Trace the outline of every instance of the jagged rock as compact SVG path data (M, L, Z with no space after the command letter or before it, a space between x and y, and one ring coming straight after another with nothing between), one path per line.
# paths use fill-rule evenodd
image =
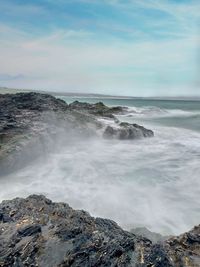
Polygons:
M51 267L79 267L98 266L103 267L107 266L132 267L183 267L190 266L195 267L199 266L200 254L200 226L195 227L193 230L178 237L171 237L169 240L154 244L148 239L138 235L122 230L115 222L105 219L92 217L85 211L74 210L65 203L54 203L43 196L39 195L32 195L25 199L17 198L10 201L3 201L0 205L1 212L12 215L12 220L7 222L0 222L0 267L26 266Z
M114 118L113 114L122 114L128 110L126 109L128 108L119 106L115 107L108 107L101 102L95 103L96 104L91 104L84 102L74 101L73 103L69 104L69 108L74 109L81 111L87 112L94 115L99 116Z
M136 124L123 123L119 123L116 127L108 126L106 128L104 132L104 137L108 138L112 138L114 137L120 139L133 139L145 137L151 137L154 135L152 131Z
M184 266L199 267L200 265L200 225L196 226L192 229L192 230L177 237L172 237L165 242L166 251L173 261L176 267L177 266L181 266L186 267Z
M29 162L39 156L42 147L43 151L48 151L50 147L57 146L55 142L48 143L52 140L66 139L80 137L101 136L122 139L132 139L140 137L152 136L152 131L146 129L138 125L133 125L126 123L122 124L113 114L119 114L126 111L124 107L107 107L101 102L94 104L83 103L76 101L69 105L62 100L49 95L31 92L31 93L6 94L0 95L0 165L1 171L0 176L11 170L15 170L24 166ZM109 128L105 130L107 124L101 118L106 118L111 124L117 126L113 128L113 134L110 134Z

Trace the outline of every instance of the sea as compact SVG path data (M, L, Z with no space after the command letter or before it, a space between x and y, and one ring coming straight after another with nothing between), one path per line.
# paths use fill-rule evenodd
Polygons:
M51 153L42 161L36 162L10 175L1 182L4 189L0 194L0 200L37 193L43 194L55 201L64 201L74 208L87 210L92 216L112 219L125 229L129 230L138 227L146 227L151 231L167 235L177 235L191 229L194 226L200 223L200 101L192 100L133 98L114 98L74 97L58 96L68 103L78 100L84 102L95 103L100 101L109 106L127 106L129 111L125 114L117 116L119 120L139 124L154 131L154 137L136 140L129 140L81 139L69 144L58 151Z

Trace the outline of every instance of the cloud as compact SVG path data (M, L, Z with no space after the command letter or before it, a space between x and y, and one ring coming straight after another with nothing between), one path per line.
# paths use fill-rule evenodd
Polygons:
M0 60L5 63L0 65L0 73L7 73L0 77L2 85L15 87L48 89L84 92L97 92L113 94L145 95L158 94L166 94L165 91L176 94L183 88L185 93L190 93L188 88L197 90L194 84L198 84L198 64L197 59L199 47L199 41L194 31L185 26L188 19L195 13L194 18L198 18L194 3L186 15L186 4L172 4L168 1L149 1L139 0L123 2L118 0L97 1L82 0L81 3L104 5L108 5L128 16L126 22L106 16L105 20L89 18L94 27L80 27L57 25L42 34L36 34L18 25L10 27L8 23L0 23L0 35L1 39L0 48ZM165 13L174 18L167 22L167 17L158 20L148 14L147 10L157 10ZM59 0L57 4L64 5L65 1ZM134 23L133 19L139 18L140 22ZM33 12L43 12L43 9L37 9ZM73 0L78 4L79 0ZM178 26L174 26L178 20ZM18 73L24 73L21 77Z
M34 4L34 2L30 3L20 4L18 4L14 1L1 1L0 6L1 6L1 10L4 11L4 15L10 15L14 16L14 17L23 15L24 16L29 17L27 16L38 15L44 15L46 12L46 10L42 5Z
M61 90L90 91L94 90L106 93L122 93L122 88L130 94L134 94L136 86L138 91L142 88L151 88L159 86L164 82L169 86L181 84L181 81L177 77L184 76L182 83L189 83L192 78L191 76L194 70L193 53L191 53L195 47L195 39L189 38L184 40L162 41L157 42L147 41L135 43L123 42L116 43L111 41L108 43L101 43L90 41L90 34L81 32L67 31L58 31L46 36L34 40L28 36L26 40L20 38L8 46L0 44L1 54L1 62L5 63L0 68L0 72L5 71L15 73L20 72L25 74L30 79L18 79L18 84L24 87L34 86L43 87L51 89L60 88ZM148 93L144 90L143 94ZM15 81L10 79L11 82ZM14 83L9 84L14 85Z

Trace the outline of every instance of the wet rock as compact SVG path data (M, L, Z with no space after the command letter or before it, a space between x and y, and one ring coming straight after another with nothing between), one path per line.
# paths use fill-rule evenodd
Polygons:
M122 107L107 107L101 102L94 104L83 103L76 101L69 105L62 100L46 94L34 93L28 93L6 94L0 95L0 166L1 170L0 175L4 175L11 171L13 171L25 166L30 162L40 156L41 150L48 152L52 146L57 147L57 143L51 140L59 140L66 141L70 138L81 137L87 138L93 136L101 136L122 139L132 139L140 137L145 137L152 136L152 131L146 129L141 126L126 123L122 124L119 121L114 115L126 112L126 108ZM111 126L107 128L107 123L104 122L105 117L109 123L117 127ZM110 127L113 127L112 132Z
M54 203L40 195L32 195L25 199L17 198L10 201L4 201L0 204L0 208L5 214L9 214L14 210L12 221L4 223L0 222L0 241L0 267L25 266L34 266L63 267L70 266L74 267L87 266L98 266L103 267L107 266L134 267L186 267L190 266L195 267L199 266L200 254L200 226L196 227L189 232L177 237L172 237L165 241L153 244L150 240L139 235L127 232L122 229L114 222L108 219L96 218L91 217L87 212L74 210L65 203Z
M122 114L128 110L126 109L128 108L119 106L115 107L109 107L100 102L94 104L90 104L85 102L74 101L73 103L69 104L69 108L92 114L98 116L108 117L112 118L114 117L113 114Z
M154 135L153 131L150 130L136 124L122 123L120 123L114 127L112 126L107 126L104 132L104 137L109 138L117 138L122 140L129 139L136 139L144 137L151 137Z

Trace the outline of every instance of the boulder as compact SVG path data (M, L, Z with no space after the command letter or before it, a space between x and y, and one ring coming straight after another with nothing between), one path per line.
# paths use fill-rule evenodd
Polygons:
M144 137L153 137L154 135L153 131L152 131L141 126L136 124L124 123L120 123L116 126L110 126L110 125L105 128L104 135L105 138L115 138L123 140L130 139L136 139Z

